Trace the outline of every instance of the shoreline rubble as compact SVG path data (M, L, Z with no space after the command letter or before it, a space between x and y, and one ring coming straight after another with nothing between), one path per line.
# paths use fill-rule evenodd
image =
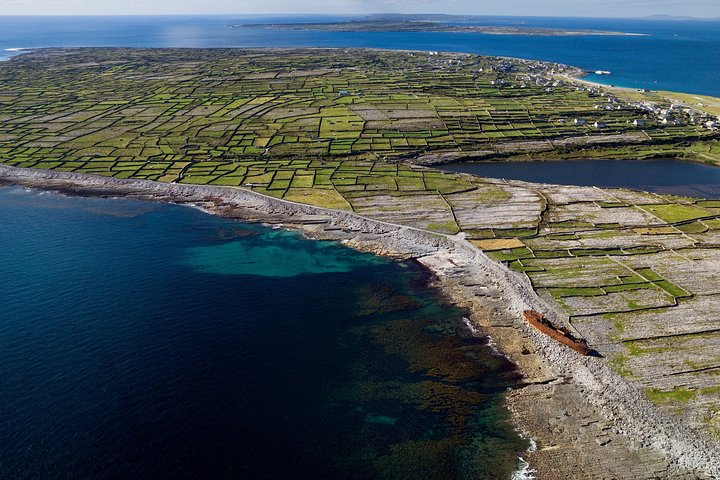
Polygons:
M575 445L568 437L553 445L541 445L525 457L540 478L554 478L553 451L567 449L593 449L587 453L601 460L608 455L608 446L642 452L653 457L654 467L648 467L648 475L658 475L658 455L664 457L665 476L648 478L720 478L720 445L661 412L632 384L615 373L603 359L581 356L529 327L522 319L522 312L529 309L543 312L549 319L562 322L565 318L556 305L538 296L524 277L489 258L461 235L450 236L366 218L348 211L333 210L280 200L239 188L161 183L144 180L122 180L91 175L0 166L0 186L11 184L78 195L121 197L195 205L210 213L302 231L309 238L335 240L356 249L395 258L414 258L437 276L439 286L456 303L469 307L472 313L470 320L497 343L499 350L518 366L528 386L508 394L508 405L522 434L532 439L543 435L536 430L547 427L548 420L536 401L541 396L562 414L556 423L560 423L574 411L593 411L593 424L608 423L601 430L609 435ZM628 471L627 477L588 471L585 478L641 478L636 471Z

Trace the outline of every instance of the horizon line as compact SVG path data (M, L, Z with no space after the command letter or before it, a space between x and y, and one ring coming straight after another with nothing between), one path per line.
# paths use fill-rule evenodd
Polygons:
M720 20L720 17L703 17L681 16L662 14L653 14L641 16L604 16L592 15L588 16L576 15L541 15L465 14L441 13L428 13L406 14L395 12L376 12L316 13L312 12L304 13L250 13L228 12L188 13L175 12L171 13L140 13L136 14L128 13L70 13L48 14L10 13L0 14L0 18L5 17L152 17L173 16L194 17L209 16L228 16L232 15L239 16L275 17L304 16L334 17L353 16L392 15L413 17L420 16L436 16L498 18L566 18L652 20L662 21L681 20L696 20L705 21Z

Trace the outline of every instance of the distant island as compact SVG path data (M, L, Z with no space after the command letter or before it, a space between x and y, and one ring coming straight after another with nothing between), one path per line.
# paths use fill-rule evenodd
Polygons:
M435 32L468 33L502 35L562 36L606 35L608 36L637 35L641 34L623 32L596 30L576 30L520 26L516 25L491 25L457 24L462 23L482 21L482 17L463 17L436 15L371 15L361 19L337 22L243 24L231 25L230 28L259 28L340 32Z

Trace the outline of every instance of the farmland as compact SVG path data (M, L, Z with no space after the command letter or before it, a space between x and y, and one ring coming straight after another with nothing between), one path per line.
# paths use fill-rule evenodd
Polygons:
M647 115L617 98L560 81L547 88L551 73L569 72L569 67L534 62L463 55L345 50L297 50L289 51L77 49L37 51L0 66L0 161L10 165L160 181L247 187L280 198L295 199L307 196L307 188L329 190L321 195L310 195L310 203L347 207L363 191L401 193L445 191L458 181L452 176L417 171L409 165L419 158L430 162L447 154L478 158L559 152L577 156L610 144L620 149L685 153L687 144L714 136L701 126L662 125L650 120L641 130L628 122ZM601 102L613 105L612 109L597 109Z
M525 159L677 157L720 164L717 131L689 121L662 122L636 103L655 101L660 109L671 107L665 95L613 92L572 83L573 68L540 62L451 54L357 50L206 50L64 49L40 50L0 64L0 162L9 166L101 175L115 178L242 188L289 201L354 212L365 217L444 234L461 234L491 257L528 277L536 292L560 305L573 325L622 374L647 391L648 397L670 412L686 415L691 424L720 431L717 390L720 386L720 326L717 279L720 274L720 202L620 190L546 186L479 178L439 171L423 166L459 158Z

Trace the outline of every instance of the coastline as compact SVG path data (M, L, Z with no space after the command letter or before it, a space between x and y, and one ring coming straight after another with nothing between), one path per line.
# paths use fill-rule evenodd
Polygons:
M418 33L454 33L500 35L544 36L555 37L580 36L650 36L647 34L617 31L570 29L566 29L539 27L514 27L491 25L476 25L448 24L436 21L431 22L402 19L398 21L367 20L333 23L293 23L277 24L273 23L261 24L243 24L229 25L230 28L269 29L304 31L339 32L384 33L413 32Z
M653 89L646 92L638 88L617 86L610 83L601 83L586 79L591 72L579 69L574 72L566 75L557 73L554 77L571 82L577 82L585 86L605 89L611 92L622 94L650 93L661 97L670 101L677 101L681 102L686 101L690 98L699 103L703 103L704 106L694 105L694 108L705 111L711 115L720 115L720 98L710 95L691 92L678 92L666 90L657 90ZM705 102L709 103L709 105L704 104Z
M10 61L11 59L15 57L23 54L32 52L33 49L27 48L17 47L19 48L6 48L0 51L0 62Z
M555 306L537 296L525 278L488 258L461 236L444 235L371 219L344 211L326 209L277 199L239 188L160 183L144 180L121 180L93 175L22 169L0 165L0 184L12 184L79 195L126 196L146 200L196 205L209 213L301 231L310 238L335 240L359 250L397 258L414 258L436 275L438 285L452 301L469 309L472 323L496 342L499 351L516 363L528 386L508 393L508 405L521 432L525 437L539 441L540 447L525 458L541 478L576 478L579 471L588 479L608 475L613 478L671 478L691 471L702 479L720 475L720 459L713 458L718 448L715 443L698 437L696 433L658 410L631 384L618 376L600 359L581 357L529 328L520 318L523 310L529 308L545 312L550 318L561 317ZM628 455L617 458L618 451Z

